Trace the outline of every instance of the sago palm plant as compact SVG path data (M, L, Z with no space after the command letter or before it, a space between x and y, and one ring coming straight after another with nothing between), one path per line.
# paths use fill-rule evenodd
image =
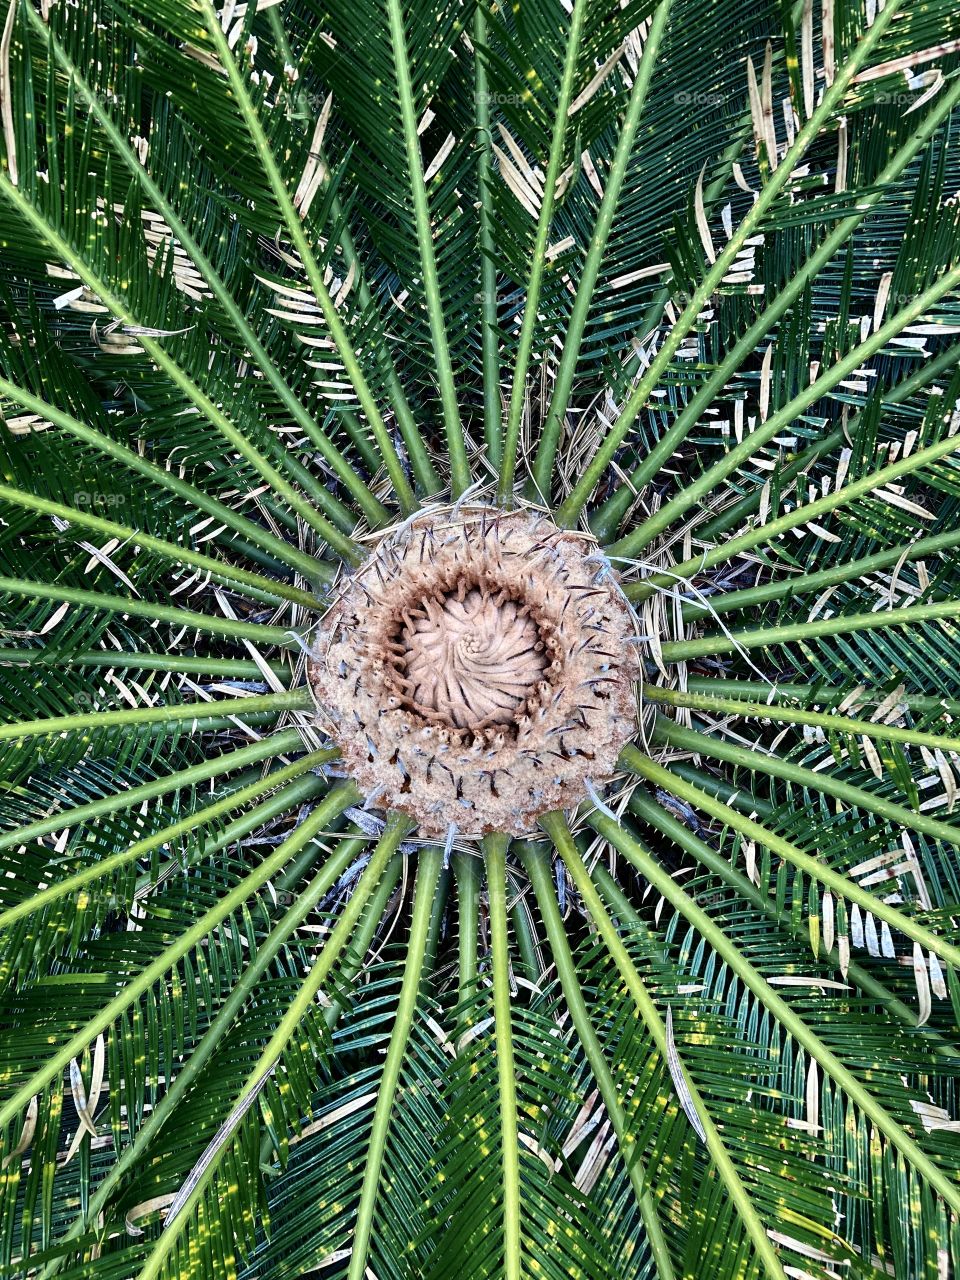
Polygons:
M960 617L960 16L952 0L538 0L472 5L466 0L9 0L0 13L1 688L0 1266L5 1277L523 1278L949 1280L960 1265L959 939Z

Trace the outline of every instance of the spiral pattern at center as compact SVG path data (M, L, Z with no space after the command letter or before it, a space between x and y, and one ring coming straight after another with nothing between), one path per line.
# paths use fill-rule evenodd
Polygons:
M535 692L547 663L537 624L512 600L498 600L476 587L459 599L455 595L440 601L427 599L415 616L410 616L401 634L406 653L403 668L412 707L431 718L437 717L462 729L513 721L522 705Z

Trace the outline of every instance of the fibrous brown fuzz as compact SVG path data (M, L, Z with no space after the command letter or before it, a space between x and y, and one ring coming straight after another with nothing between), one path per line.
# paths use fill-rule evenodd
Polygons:
M630 611L610 567L586 536L559 529L538 512L478 506L427 511L384 537L364 564L341 581L337 598L321 623L308 675L328 731L340 747L346 771L377 807L401 811L415 820L424 836L444 835L453 825L463 834L530 834L542 813L579 804L589 783L599 786L612 776L620 749L635 731L638 660Z

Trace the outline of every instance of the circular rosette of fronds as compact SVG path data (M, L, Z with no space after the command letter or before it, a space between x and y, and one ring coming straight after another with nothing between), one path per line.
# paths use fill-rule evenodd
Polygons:
M334 604L319 625L308 677L345 766L371 806L406 814L425 836L503 832L518 836L535 832L540 815L579 804L587 785L603 786L616 772L619 754L636 729L636 681L640 668L630 607L609 564L593 539L559 529L540 512L467 505L434 509L382 537L364 564L341 580Z
M960 341L960 12L956 0L710 0L362 0L15 0L0 22L0 1280L949 1280L960 1268Z

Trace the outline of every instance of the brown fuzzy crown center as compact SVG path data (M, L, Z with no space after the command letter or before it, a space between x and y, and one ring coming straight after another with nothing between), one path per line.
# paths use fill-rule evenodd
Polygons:
M451 828L476 837L492 831L524 836L534 831L540 814L578 805L591 787L601 786L616 773L619 751L635 730L638 664L630 609L611 570L588 536L557 528L542 512L459 505L423 511L383 537L360 567L340 580L336 599L320 624L308 673L325 726L341 750L343 767L368 800L413 818L422 837L447 837Z
M395 669L408 706L423 718L443 722L455 728L476 730L490 724L511 724L537 695L548 660L542 633L528 607L479 586L424 600L417 609L405 612L396 647Z

